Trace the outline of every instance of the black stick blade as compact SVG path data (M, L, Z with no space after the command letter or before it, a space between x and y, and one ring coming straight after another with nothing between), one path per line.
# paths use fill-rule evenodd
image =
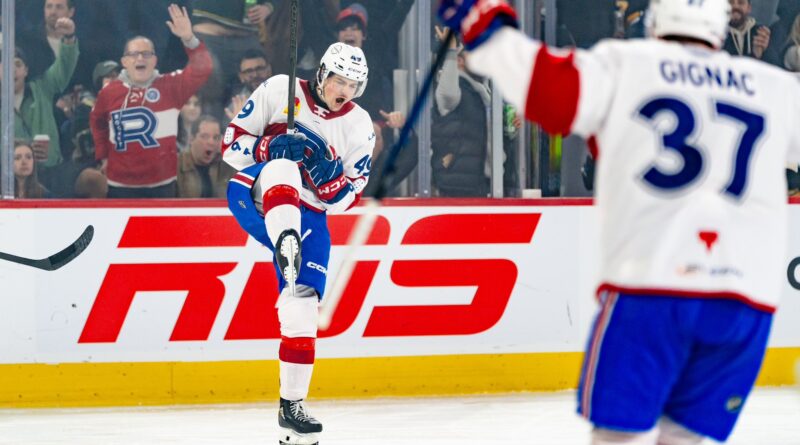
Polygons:
M43 259L30 259L6 253L0 252L0 259L9 261L48 271L53 271L60 268L70 262L84 251L90 243L94 234L94 229L92 225L89 225L78 238L71 244L59 252Z
M67 264L83 252L88 246L93 238L94 233L94 229L92 225L89 225L75 242L74 242L61 251L47 258L51 266L47 270L55 270Z

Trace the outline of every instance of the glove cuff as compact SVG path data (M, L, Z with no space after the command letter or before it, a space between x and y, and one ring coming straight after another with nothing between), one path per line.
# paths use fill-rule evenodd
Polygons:
M504 2L492 1L478 1L469 11L461 24L462 35L466 50L471 50L478 46L490 38L496 31L504 26L518 27L516 12L511 6Z
M253 150L253 156L256 163L261 163L266 162L270 159L269 154L269 144L272 138L269 136L262 136L257 139L254 145Z
M343 174L338 177L324 184L317 189L317 195L321 201L328 202L328 203L337 201L342 198L336 199L339 194L347 191L348 187L352 188L352 186Z

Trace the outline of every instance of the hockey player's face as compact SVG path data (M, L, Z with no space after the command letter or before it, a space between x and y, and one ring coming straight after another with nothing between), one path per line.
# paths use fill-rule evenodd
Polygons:
M325 81L323 93L323 98L328 107L331 111L338 111L348 102L353 99L358 86L358 82L346 78L337 74L334 74Z
M152 43L146 39L136 39L129 42L125 52L121 61L123 66L127 71L129 77L135 83L145 83L152 77L157 61Z

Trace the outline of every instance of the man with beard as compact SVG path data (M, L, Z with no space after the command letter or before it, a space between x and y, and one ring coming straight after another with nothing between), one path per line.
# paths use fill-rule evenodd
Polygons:
M43 24L29 30L21 29L17 37L18 44L28 56L28 66L31 77L39 76L52 65L61 50L61 43L63 38L72 39L75 35L75 27L72 21L75 14L74 0L45 0L43 14Z
M773 61L765 59L765 54L769 46L771 30L765 26L757 24L755 18L750 16L752 9L751 0L730 0L731 12L728 35L725 43L724 50L733 55L746 56L771 62Z
M241 58L239 64L239 72L238 76L240 84L233 87L231 96L225 112L229 120L232 120L258 86L272 76L273 72L271 65L262 51L258 50L248 50Z
M258 88L258 86L272 76L272 69L271 65L267 60L262 51L252 50L244 54L239 63L239 80L241 84L241 88L236 94L248 97Z

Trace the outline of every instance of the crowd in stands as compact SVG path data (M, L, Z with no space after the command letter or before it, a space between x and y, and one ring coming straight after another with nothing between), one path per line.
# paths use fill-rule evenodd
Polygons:
M22 198L223 198L227 180L234 172L219 159L220 133L259 85L273 75L289 73L290 0L154 0L121 2L117 0L16 0L16 49L14 53L15 130L14 158L15 196ZM299 0L297 76L309 80L315 75L321 55L332 42L341 41L363 49L370 68L368 88L358 102L372 117L377 137L373 160L373 176L378 175L386 152L406 118L394 105L393 70L399 67L398 34L415 0ZM466 69L461 46L454 41L436 81L433 95L430 162L435 196L459 197L491 195L490 83ZM733 10L726 48L731 54L757 58L792 71L800 71L800 2L785 0L730 0ZM605 37L628 38L642 37L648 0L559 0L559 45L586 47ZM515 143L522 120L509 105L504 106L504 184L518 190ZM410 148L402 151L393 188L417 167L416 137L412 136ZM755 7L770 2L778 5L763 18L756 19ZM800 175L789 169L790 186L800 189ZM434 33L440 41L446 30L437 28ZM608 15L596 14L607 6ZM585 26L586 19L599 26Z

